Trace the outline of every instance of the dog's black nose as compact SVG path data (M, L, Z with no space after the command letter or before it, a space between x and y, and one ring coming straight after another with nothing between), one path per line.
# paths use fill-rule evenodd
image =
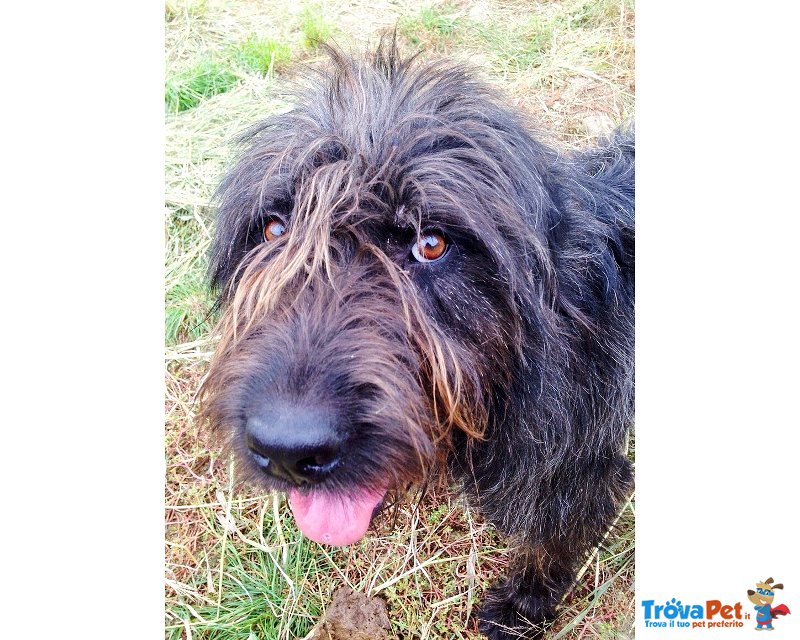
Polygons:
M339 463L342 439L336 428L336 422L332 413L321 408L299 405L291 406L284 403L263 403L246 421L245 440L252 457L262 470L274 476L298 485L320 482L331 473Z

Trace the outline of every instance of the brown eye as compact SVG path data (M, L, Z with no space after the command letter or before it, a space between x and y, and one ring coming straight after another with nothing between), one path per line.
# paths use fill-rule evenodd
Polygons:
M280 237L286 233L286 226L284 222L278 218L273 217L266 222L263 233L264 240L268 242L273 241Z
M444 237L439 231L431 231L421 235L410 251L417 261L422 263L431 262L438 260L445 254L448 246Z

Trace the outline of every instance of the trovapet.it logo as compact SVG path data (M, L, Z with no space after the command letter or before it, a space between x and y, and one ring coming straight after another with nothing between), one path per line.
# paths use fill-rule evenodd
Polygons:
M773 606L775 591L783 589L783 583L775 583L772 577L764 581L755 583L756 589L747 589L747 598L754 606L755 615L748 610L752 607L741 602L727 603L717 599L707 600L701 603L685 603L675 598L666 601L662 604L652 600L643 600L641 604L646 628L740 628L754 624L756 630L774 630L773 622L777 618L791 613L788 607L784 604Z
M683 603L675 597L660 605L653 600L644 600L641 604L643 608L645 626L649 628L708 628L743 627L746 620L751 619L751 614L743 611L743 603L726 604L719 600L707 600L703 603Z

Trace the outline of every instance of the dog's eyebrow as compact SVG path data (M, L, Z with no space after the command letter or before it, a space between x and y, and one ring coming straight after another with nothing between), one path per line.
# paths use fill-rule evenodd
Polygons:
M397 226L402 227L406 227L411 226L416 227L419 219L419 216L408 210L405 204L401 204L395 212L394 220Z
M288 217L292 212L293 206L293 198L288 188L281 183L280 186L270 187L265 188L253 204L250 210L250 221L257 220L267 214L272 213L279 213L284 216Z
M406 220L408 217L406 213L406 208L404 204L401 204L395 212L395 221L400 222Z
M395 211L395 222L397 227L414 231L418 233L431 226L441 226L434 222L418 207L413 207L410 209L403 204Z

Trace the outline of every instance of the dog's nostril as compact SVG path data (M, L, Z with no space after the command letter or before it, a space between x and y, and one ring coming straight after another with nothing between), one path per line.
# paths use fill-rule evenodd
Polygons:
M307 457L300 460L296 463L296 468L299 473L308 477L318 477L328 473L334 469L339 464L339 459L334 451Z
M304 464L312 466L324 466L335 460L338 454L338 447L331 446L329 447L323 447L316 451L311 455L298 461L298 464Z

